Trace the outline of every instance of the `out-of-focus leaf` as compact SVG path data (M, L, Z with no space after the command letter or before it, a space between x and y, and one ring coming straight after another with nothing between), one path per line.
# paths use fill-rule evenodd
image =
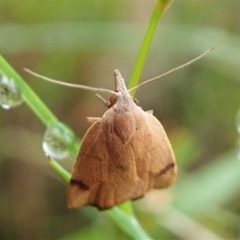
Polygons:
M210 163L198 170L190 174L183 179L179 177L181 180L178 185L174 188L176 196L176 200L174 206L180 210L192 215L198 215L206 211L213 206L226 204L228 202L239 194L240 188L236 188L240 181L240 163L237 157L236 152L231 152L224 155Z

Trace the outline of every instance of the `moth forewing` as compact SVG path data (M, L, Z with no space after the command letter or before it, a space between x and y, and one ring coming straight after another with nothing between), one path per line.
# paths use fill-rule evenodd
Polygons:
M148 126L148 130L150 138L152 142L150 145L154 146L150 152L149 150L149 159L150 161L149 166L150 172L155 182L153 187L159 189L168 187L174 183L177 177L177 167L173 150L164 129L161 124L152 114L146 113L147 120Z
M90 192L90 185L101 180L102 176L100 176L99 171L101 167L101 162L96 160L96 158L91 158L92 149L96 146L101 147L99 143L100 137L102 131L101 126L101 119L93 123L84 136L82 142L78 155L73 167L72 172L70 183L68 187L67 194L67 203L69 208L78 208L87 204L88 204ZM87 159L85 161L85 157L81 157L85 155Z

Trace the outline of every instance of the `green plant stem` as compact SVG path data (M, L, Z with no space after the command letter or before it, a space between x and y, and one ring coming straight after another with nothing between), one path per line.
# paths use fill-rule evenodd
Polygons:
M70 183L71 175L68 171L66 171L59 163L52 159L50 159L49 163L50 165L53 169L66 183Z
M140 240L151 240L151 239L143 229L135 217L132 217L127 215L117 207L114 207L110 210L108 210L106 211L107 215L111 217L117 224L127 235L133 239Z
M140 50L136 61L130 81L128 87L130 89L137 85L139 81L148 52L149 52L150 46L159 20L162 15L166 10L169 6L171 4L172 0L158 0L153 10L153 11L149 25L146 33ZM131 92L131 96L134 97L136 92L135 90Z
M29 107L36 115L46 127L49 122L57 122L58 120L40 99L27 84L13 69L4 59L1 55L0 57L0 73L11 79L12 78L15 82L19 91L20 91L24 101Z

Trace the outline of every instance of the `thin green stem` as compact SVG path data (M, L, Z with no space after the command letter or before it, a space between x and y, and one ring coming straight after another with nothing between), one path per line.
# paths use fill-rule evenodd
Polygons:
M158 0L153 10L153 11L149 25L146 33L140 50L136 61L130 81L128 87L130 89L137 85L138 85L139 80L142 72L145 61L150 48L150 45L152 41L159 19L169 6L171 4L172 0ZM136 91L132 91L131 93L132 97L134 97Z
M68 171L66 171L59 163L54 160L50 159L49 163L50 165L54 170L66 183L70 183L71 175Z
M111 217L117 224L127 235L133 239L140 240L150 240L153 238L150 238L146 232L143 229L135 217L133 217L129 216L122 211L118 207L114 207L110 210L106 211L107 215Z
M20 91L24 101L29 107L36 115L46 127L49 122L57 122L58 120L40 99L27 84L13 69L4 59L1 55L0 57L0 73L5 76L9 78L12 78L17 86L18 90Z

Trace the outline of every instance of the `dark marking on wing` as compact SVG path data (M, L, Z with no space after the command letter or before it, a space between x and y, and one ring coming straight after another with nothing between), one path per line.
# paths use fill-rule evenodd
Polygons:
M70 184L75 185L76 185L81 189L86 191L89 190L89 186L88 186L83 182L79 180L77 180L71 179Z
M158 176L162 175L166 173L175 166L175 163L169 163L166 167L159 172Z

